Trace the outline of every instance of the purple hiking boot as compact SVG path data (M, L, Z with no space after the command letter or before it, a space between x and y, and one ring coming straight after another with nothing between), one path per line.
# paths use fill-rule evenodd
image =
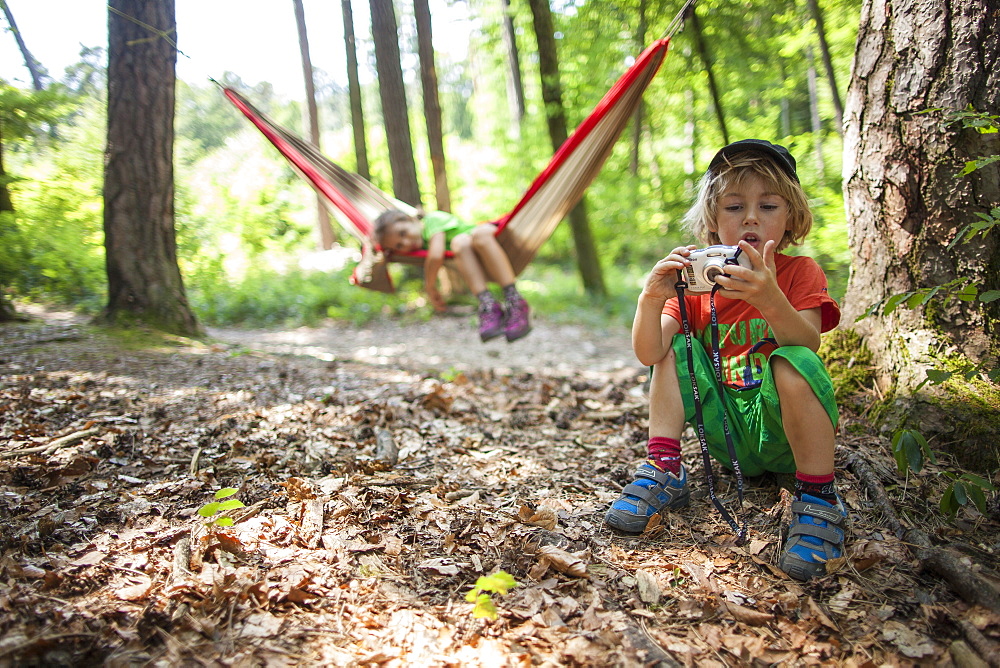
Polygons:
M529 306L523 298L519 296L507 302L507 316L504 331L508 342L512 342L527 335L531 330L531 326L529 318L530 310Z
M479 322L479 327L478 329L481 341L485 342L504 334L504 314L503 309L497 301L481 303L478 310Z

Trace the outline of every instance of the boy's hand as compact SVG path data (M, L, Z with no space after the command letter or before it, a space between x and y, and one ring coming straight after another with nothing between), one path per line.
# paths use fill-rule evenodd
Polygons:
M718 276L715 281L721 286L720 294L731 299L740 299L759 309L770 301L783 296L776 280L775 248L776 242L772 240L766 241L762 254L745 241L741 240L739 246L750 261L753 267L749 268L737 265L726 267L726 272L729 276Z
M669 299L676 297L675 285L678 280L677 271L691 264L687 257L698 246L692 245L674 248L669 255L657 262L646 278L643 290L643 296L665 302Z

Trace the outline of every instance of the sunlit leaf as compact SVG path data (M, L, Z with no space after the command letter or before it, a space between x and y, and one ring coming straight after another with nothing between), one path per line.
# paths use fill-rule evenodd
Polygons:
M217 499L221 499L226 498L235 494L238 492L237 488L224 488L217 491L213 496Z
M198 510L198 514L204 517L211 517L218 512L219 508L221 504L218 502L212 502L204 505Z

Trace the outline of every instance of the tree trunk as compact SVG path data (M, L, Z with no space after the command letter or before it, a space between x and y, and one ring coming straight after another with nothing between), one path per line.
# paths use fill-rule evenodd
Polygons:
M704 39L696 7L692 7L690 14L691 27L696 49L704 64L707 76L709 89L718 122L723 139L724 146L730 142L724 111L721 102L721 97L714 77L713 62Z
M102 316L105 321L124 324L139 321L171 332L188 335L202 333L189 307L177 261L174 221L174 188L173 163L176 44L175 0L110 0L109 15L107 142L104 177L104 225L109 302Z
M405 90L401 69L397 25L392 2L387 0L369 0L380 95L388 147L394 194L399 199L413 206L420 206L421 198L414 160Z
M555 38L549 0L529 0L538 47L542 95L551 142L556 152L568 138L567 125L563 103ZM569 220L576 250L578 268L586 291L592 295L603 296L607 294L600 265L586 213L586 200L582 197L580 201L569 213Z
M26 66L31 76L34 90L39 91L44 90L44 84L43 80L47 75L44 69L32 55L27 48L10 10L7 4L6 0L0 0L0 4L10 29L13 34Z
M964 276L982 290L997 289L1000 252L996 233L947 249L957 232L1000 201L998 162L963 177L956 176L966 160L1000 152L995 134L983 134L942 122L942 113L921 113L933 108L997 111L1000 106L1000 3L996 0L926 0L916 5L908 0L865 0L845 112L844 190L853 268L846 295L843 321L846 326L891 295L936 286ZM880 311L853 324L874 353L882 386L907 393L923 381L927 368L939 368L952 354L976 362L999 348L997 301L989 305L936 298L924 309L909 310L901 306L886 316ZM951 429L963 427L952 417Z
M507 80L508 100L511 106L515 136L520 136L520 126L525 114L525 98L518 50L510 0L501 0L503 21L502 22L502 32L508 64L508 76Z
M427 0L414 0L414 7L416 23L425 120L430 154L434 177L437 208L443 211L451 211L450 193L448 184L443 139L441 111L438 94L438 82L434 57L431 16Z
M306 94L308 121L311 142L317 149L321 148L320 132L314 79L302 0L292 0L295 13ZM325 207L323 199L317 192L316 196L317 210L317 229L319 236L320 246L324 251L332 248L334 240L333 232L328 211Z
M352 126L358 174L367 180L371 180L367 154L365 123L359 79L358 64L351 0L342 0L342 8L344 28L349 94Z
M836 79L829 47L826 38L824 18L818 0L807 0L815 23L821 56L831 90L832 99L834 106L836 127L839 134L843 135L843 122L844 110Z
M638 175L640 155L640 145L643 127L644 101L641 100L635 110L632 121L633 125L630 167L630 173L634 176ZM636 34L637 50L640 54L645 47L647 27L646 8L646 0L639 0L638 15L638 24Z
M812 48L807 48L808 69L807 74L810 109L811 128L813 135L816 164L820 185L825 184L825 162L823 154L822 128L819 107L817 73L815 68Z

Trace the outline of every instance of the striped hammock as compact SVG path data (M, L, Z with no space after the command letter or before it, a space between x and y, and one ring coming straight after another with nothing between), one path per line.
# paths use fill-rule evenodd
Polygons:
M497 239L507 253L516 274L520 274L560 222L577 203L599 172L624 128L640 103L644 92L661 65L670 41L665 37L650 45L617 81L589 115L568 138L510 212L491 222L497 225ZM413 207L386 194L358 175L345 170L321 154L314 146L272 122L235 91L225 87L224 94L265 136L292 165L319 192L334 218L362 244L362 259L352 275L352 284L391 293L394 289L386 266L389 261L422 261L425 251L402 255L384 253L372 242L373 222L383 211L394 208L413 213Z

